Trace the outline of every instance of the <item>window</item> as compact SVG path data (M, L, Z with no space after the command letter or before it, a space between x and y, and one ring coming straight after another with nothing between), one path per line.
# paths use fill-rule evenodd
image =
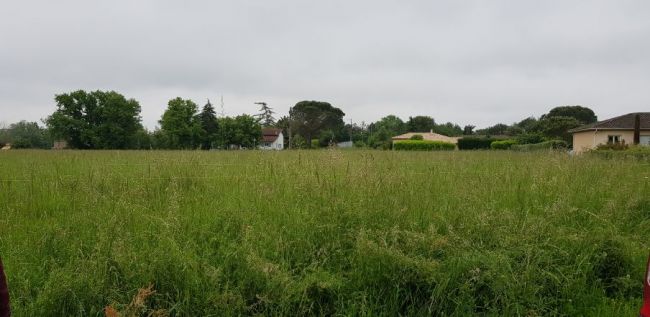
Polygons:
M621 140L621 136L619 135L609 135L608 138L608 143L612 144L613 143L619 143Z
M640 144L644 146L650 146L650 135L641 135L640 138Z

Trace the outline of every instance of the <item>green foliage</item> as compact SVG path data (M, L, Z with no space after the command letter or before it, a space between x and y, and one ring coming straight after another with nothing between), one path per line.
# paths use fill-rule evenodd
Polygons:
M605 150L622 151L627 150L629 149L629 145L624 142L618 142L614 143L606 143L597 145L596 150Z
M606 148L596 149L589 151L590 155L608 159L629 159L645 161L650 161L650 147L646 146L629 146L624 149L617 150L613 148ZM622 146L614 146L617 148L622 148Z
M502 140L494 141L490 144L490 148L494 150L507 150L511 148L512 146L517 144L517 142L518 141L509 139L510 140Z
M335 134L330 130L325 130L321 132L319 137L318 142L319 147L326 147L330 145L335 142Z
M363 148L367 147L367 144L365 142L361 141L355 141L354 143L354 147L357 148Z
M165 143L165 148L174 149L195 149L200 145L201 129L201 121L197 116L198 106L193 101L183 99L179 97L168 101L168 107L162 116L160 122L159 120L161 131L164 135Z
M369 125L368 129L374 133L381 130L385 131L389 137L391 137L402 134L407 132L407 127L405 123L398 117L394 115L389 115L380 119L380 120Z
M633 271L632 264L628 256L625 252L623 244L614 240L608 239L598 244L593 261L593 277L591 281L601 287L609 297L629 296L640 291L635 289L638 283L632 282L629 275L629 271Z
M303 149L307 148L306 140L301 135L297 134L292 137L292 148L295 149Z
M521 151L525 151L525 152L529 151L552 150L565 150L569 147L567 142L560 140L550 140L539 143L535 144L516 144L511 146L511 150Z
M423 136L418 134L416 134L412 136L411 135L410 140L423 140Z
M463 135L470 135L474 134L474 130L475 126L473 125L465 125L463 129Z
M56 95L57 110L49 117L45 121L53 137L63 139L68 142L68 147L82 149L126 149L134 147L136 133L143 128L140 123L140 113L141 109L139 103L133 99L127 99L119 93L112 91L96 91L88 93L81 89L72 93Z
M489 138L485 137L473 137L463 137L458 140L458 146L459 150L472 150L491 149L491 143L495 141L499 141L500 139Z
M310 140L319 135L322 130L327 130L338 131L344 127L343 117L345 115L341 109L332 106L330 103L317 101L301 101L291 108L290 113L292 124L298 134L302 135L306 140ZM312 146L311 141L307 145Z
M577 105L578 106L564 106L556 107L550 110L549 113L542 116L542 120L553 117L568 117L576 119L581 125L586 124L593 123L597 122L597 117L593 111L589 108Z
M440 124L435 124L434 128L433 129L434 132L442 135L451 136L458 136L463 135L464 130L457 124L455 124L451 122L446 122L448 123Z
M435 126L435 121L432 117L428 116L417 116L413 117L410 117L406 124L408 132L430 132Z
M540 134L542 133L523 133L525 134L521 134L516 137L516 140L518 144L534 144L543 142L545 140L543 135Z
M259 110L259 113L255 116L263 127L271 127L275 126L276 122L274 116L275 112L273 110L267 103L263 102L259 102L255 104L257 104L261 106Z
M548 139L559 139L563 140L569 144L572 144L572 134L568 132L571 129L578 127L582 125L582 123L576 119L572 117L566 117L556 116L550 117L546 117L541 119L538 123L537 130Z
M262 129L258 120L252 116L248 115L240 115L236 117L225 117L219 119L220 133L220 143L223 148L244 148L253 149L259 145L262 135Z
M6 131L6 137L2 145L7 143L11 143L12 147L17 149L24 148L34 148L47 149L53 147L47 130L42 128L35 122L20 121L20 122L12 124L10 126Z
M320 141L317 139L312 139L310 143L310 147L308 148L319 148L320 146Z
M529 133L535 130L536 126L537 126L538 120L534 117L529 117L522 120L515 125L520 128L523 132L524 133Z
M378 149L390 149L392 144L392 137L390 131L383 127L378 130L372 133L368 141L368 145L373 148Z
M208 99L206 104L199 115L199 119L201 127L201 132L200 136L201 142L201 149L208 150L212 148L218 140L219 136L219 129L218 120L214 108Z
M402 140L393 142L393 149L397 150L416 151L424 151L447 150L453 150L456 148L455 144L446 142L437 141L415 140Z
M505 124L500 123L493 126L486 128L477 130L476 133L482 135L507 135L510 128L511 127Z
M103 316L103 307L129 303L140 288L153 284L155 292L145 303L147 312L158 308L174 316L638 316L647 254L647 233L650 215L647 181L648 162L624 159L613 161L585 155L578 158L555 152L517 153L506 151L383 152L366 150L290 151L271 153L256 151L37 151L3 151L0 172L0 253L8 275L15 316Z

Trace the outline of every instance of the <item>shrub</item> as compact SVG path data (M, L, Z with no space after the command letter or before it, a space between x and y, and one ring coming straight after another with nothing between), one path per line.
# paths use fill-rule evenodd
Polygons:
M590 154L598 156L602 158L611 159L626 158L630 158L642 160L650 160L650 147L644 146L630 146L623 150L605 149L599 148L589 151Z
M335 135L332 131L328 130L324 131L322 131L319 137L319 143L320 147L325 147L330 146L330 144L335 142Z
M413 140L406 140L404 141L396 141L393 145L393 149L398 150L405 150L409 151L418 150L423 151L446 150L453 150L457 147L452 143L437 141Z
M544 138L541 134L535 133L528 133L524 134L521 134L516 137L517 143L520 144L534 144L544 142Z
M458 148L461 150L467 150L486 149L490 149L491 143L499 139L488 138L474 137L464 137L458 140Z
M418 134L412 136L411 135L410 140L423 140L423 136Z
M551 140L543 142L534 144L522 144L524 145L516 144L511 146L511 150L524 151L530 151L549 150L553 150L551 149L557 150L568 149L568 143L562 140Z
M623 141L624 142L609 143L603 144L599 144L596 149L599 150L610 150L621 151L626 150L630 147Z
M513 145L517 144L517 141L515 140L502 140L498 141L493 141L490 146L492 150L506 150L510 149Z

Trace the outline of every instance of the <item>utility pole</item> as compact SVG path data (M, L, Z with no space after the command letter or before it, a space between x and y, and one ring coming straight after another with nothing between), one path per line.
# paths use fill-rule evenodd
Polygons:
M292 107L290 107L289 112L289 125L288 129L289 137L289 142L288 147L290 151L292 148L292 128L293 124L292 115Z

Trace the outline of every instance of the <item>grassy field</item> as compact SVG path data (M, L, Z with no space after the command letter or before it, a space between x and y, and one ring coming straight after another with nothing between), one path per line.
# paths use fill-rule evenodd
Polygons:
M0 254L6 266L15 316L101 316L106 305L124 311L138 290L152 284L155 293L144 301L143 314L151 313L190 316L266 315L426 315L523 315L527 316L574 315L635 316L641 303L644 266L650 246L650 165L646 162L568 156L556 153L471 152L405 153L401 152L324 150L283 152L12 151L0 152Z

